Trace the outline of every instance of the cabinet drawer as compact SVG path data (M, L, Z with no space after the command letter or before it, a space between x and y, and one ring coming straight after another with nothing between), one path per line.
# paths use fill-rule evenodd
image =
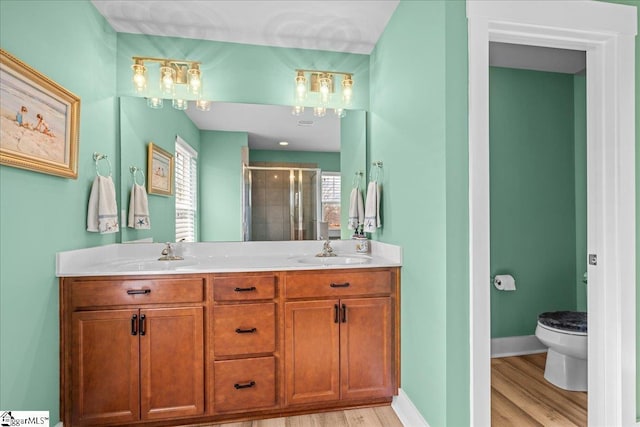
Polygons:
M267 299L273 299L275 295L275 290L276 276L272 275L239 275L233 276L213 277L214 300L219 301L241 301Z
M265 303L263 304L250 304L220 305L214 307L214 352L216 356L226 356L247 354L270 353L275 351L275 303Z
M192 303L204 301L205 278L173 278L171 279L110 280L82 281L73 282L71 286L71 300L74 307L89 306L103 306L116 305L166 303Z
M259 408L272 407L276 405L275 379L275 357L270 357L258 358L214 362L214 409L215 413L239 411L248 411Z
M285 298L329 297L359 296L389 294L391 290L391 272L387 270L381 271L343 271L336 270L324 272L295 272L287 274L285 278Z

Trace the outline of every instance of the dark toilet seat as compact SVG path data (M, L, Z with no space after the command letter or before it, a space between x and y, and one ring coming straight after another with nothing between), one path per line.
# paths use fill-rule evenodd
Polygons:
M565 311L557 311L555 312L545 312L538 315L538 321L541 325L564 331L573 332L587 333L587 312Z

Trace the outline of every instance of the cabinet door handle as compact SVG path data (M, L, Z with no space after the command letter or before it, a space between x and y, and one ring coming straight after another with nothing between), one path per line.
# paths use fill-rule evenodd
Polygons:
M255 386L256 384L256 382L255 381L251 381L249 382L244 384L240 384L238 383L234 384L234 388L238 390L240 389L251 388Z
M350 283L348 282L344 282L346 283L332 283L331 282L330 287L335 288L345 288L350 286Z
M339 306L338 304L334 304L334 323L339 323L339 310L340 312Z
M342 323L346 323L347 319L347 314L346 316L347 310L347 308L345 304L342 304Z
M144 294L144 295L149 294L151 293L151 289L130 289L132 290L127 290L127 294L129 295L133 295Z
M133 336L137 335L137 315L133 315L131 319L131 335L133 335Z
M255 291L258 289L254 286L250 286L252 287L243 288L237 287L233 290L236 292L248 292Z
M146 329L145 325L146 317L143 313L140 317L139 335L143 337L146 333Z
M257 332L257 330L254 326L253 328L247 329L236 328L235 332L238 334L242 334L253 333Z

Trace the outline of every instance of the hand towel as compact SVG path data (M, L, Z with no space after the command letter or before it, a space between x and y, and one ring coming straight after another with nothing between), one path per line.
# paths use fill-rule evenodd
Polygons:
M134 183L131 190L128 218L128 227L138 229L150 229L150 224L147 193L144 186Z
M348 223L347 227L350 229L357 230L360 225L364 223L364 206L361 192L359 187L354 187L350 195L349 214Z
M87 231L94 232L98 232L102 234L114 233L119 231L117 204L115 194L115 188L111 176L96 176L93 183L88 205L87 224Z
M371 181L368 185L365 206L364 232L375 233L377 229L382 227L379 209L380 204L381 186L375 181Z

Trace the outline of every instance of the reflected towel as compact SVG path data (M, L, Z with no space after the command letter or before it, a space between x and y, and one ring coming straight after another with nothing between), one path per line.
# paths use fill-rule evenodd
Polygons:
M354 187L350 195L349 214L348 223L347 227L350 229L357 230L360 225L364 223L364 206L363 201L362 194L359 187Z
M150 224L147 193L144 186L134 183L131 190L128 218L128 227L138 229L150 229Z
M98 232L102 234L114 233L119 231L117 206L115 194L115 188L111 176L96 176L93 183L88 205L87 222L87 231L94 232Z
M365 206L364 232L375 233L377 229L381 227L380 206L381 186L375 181L371 181L368 185Z

